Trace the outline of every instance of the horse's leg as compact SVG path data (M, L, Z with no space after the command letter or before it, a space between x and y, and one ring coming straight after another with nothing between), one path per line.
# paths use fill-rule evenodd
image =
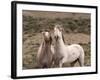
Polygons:
M84 66L84 54L81 54L78 60L80 65L80 66Z
M79 62L80 66L84 66L84 54L85 56L83 48L81 48L79 59Z
M84 66L84 60L79 58L79 62L80 66Z
M70 65L72 66L70 67L74 67L75 62L74 64L73 61Z
M63 64L62 60L60 60L59 65L60 69L63 65Z
M70 67L74 67L74 66L76 62L72 62L70 65L72 66Z
M74 67L75 63L80 60L78 59L77 59L71 63L71 67Z

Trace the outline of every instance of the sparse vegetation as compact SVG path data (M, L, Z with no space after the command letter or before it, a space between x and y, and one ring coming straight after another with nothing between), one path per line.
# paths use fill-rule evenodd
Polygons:
M42 32L40 31L46 28L49 29L53 29L54 25L57 24L61 24L64 28L65 31L69 33L81 33L90 34L90 19L86 19L78 18L80 19L66 18L62 18L64 19L60 18L62 19L58 18L53 19L47 18L36 18L29 16L24 16L23 14L23 18L24 24L23 25L24 27L23 28L25 32Z

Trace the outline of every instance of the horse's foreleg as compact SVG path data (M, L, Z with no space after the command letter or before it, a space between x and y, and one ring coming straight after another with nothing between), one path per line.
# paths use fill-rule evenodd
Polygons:
M63 65L62 59L59 63L59 66L60 68L64 66Z

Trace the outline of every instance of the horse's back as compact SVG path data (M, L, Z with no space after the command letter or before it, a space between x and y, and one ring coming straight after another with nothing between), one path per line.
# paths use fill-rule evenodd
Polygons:
M73 44L65 47L69 48L67 49L74 50L80 50L78 51L83 50L83 47L81 45L77 44Z

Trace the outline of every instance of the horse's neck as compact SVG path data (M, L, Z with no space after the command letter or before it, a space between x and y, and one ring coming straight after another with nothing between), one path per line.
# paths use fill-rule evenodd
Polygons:
M42 44L42 50L46 50L50 49L51 46L50 43L46 43L45 40Z
M62 39L58 40L55 44L55 48L59 50L61 48L65 47L65 44L63 40Z
M54 52L55 50L54 58L60 60L63 58L63 54L62 54L65 48L65 44L64 44L63 40L58 40L60 41L55 42L55 46L54 49L55 47Z
M43 42L42 45L42 47L41 51L40 56L45 57L46 55L46 57L50 55L51 51L51 45L47 43Z

